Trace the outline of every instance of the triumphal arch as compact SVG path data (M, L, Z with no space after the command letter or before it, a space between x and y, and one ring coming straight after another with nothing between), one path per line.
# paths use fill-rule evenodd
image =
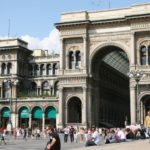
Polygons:
M150 4L144 4L140 5L135 5L128 8L110 10L96 11L84 11L64 13L61 16L60 22L55 24L56 28L60 31L61 35L60 71L59 72L59 88L60 92L59 97L59 126L63 126L69 124L75 124L85 126L89 126L94 125L98 127L105 126L123 126L127 124L138 122L143 123L146 112L150 109Z

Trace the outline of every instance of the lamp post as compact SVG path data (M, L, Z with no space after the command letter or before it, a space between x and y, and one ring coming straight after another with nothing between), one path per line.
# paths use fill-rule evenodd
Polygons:
M136 121L140 123L141 121L141 114L140 110L141 112L140 108L139 93L139 82L144 75L145 74L141 71L137 70L131 70L129 74L129 76L130 78L135 80L136 84L136 111L137 109L136 114Z
M12 108L12 101L13 97L12 88L14 84L15 86L18 82L18 79L15 79L9 78L5 80L4 81L4 82L6 85L8 89L8 91L6 92L10 91L8 95L8 93L7 92L6 97L9 98L9 103L10 111L9 124L8 122L9 126L11 132L12 130L12 124L11 120ZM16 107L15 109L15 129L16 127Z

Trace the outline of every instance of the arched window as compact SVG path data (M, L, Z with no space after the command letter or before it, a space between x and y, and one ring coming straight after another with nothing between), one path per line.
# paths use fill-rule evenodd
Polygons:
M4 75L6 74L6 64L4 62L1 67L2 69L1 71L3 76Z
M56 75L57 74L58 66L55 62L53 65L53 75Z
M29 65L29 76L33 76L34 72L33 74L33 66L31 65Z
M36 96L37 94L37 84L34 82L32 82L30 86L30 95L32 96Z
M40 74L41 76L44 75L44 64L41 64L40 69Z
M57 113L55 108L52 106L48 106L50 107L46 108L45 113L45 124L48 125L56 126L56 113Z
M46 74L48 75L52 75L52 68L51 64L47 64L46 69Z
M69 54L69 69L72 69L74 65L74 55L73 51L70 51Z
M39 68L40 67L36 64L34 67L34 76L38 76Z
M140 61L141 65L146 65L146 47L144 46L142 46L140 50Z
M7 68L7 74L11 74L12 64L10 63L8 63Z
M77 51L75 57L76 55L76 62L75 66L76 68L80 68L81 64L81 55L80 51Z
M148 63L150 66L150 46L148 46Z
M44 83L43 81L42 88L42 94L45 95L49 95L50 87L49 89L49 84L46 80Z
M6 98L11 98L11 86L9 82L4 82L3 85L3 97Z

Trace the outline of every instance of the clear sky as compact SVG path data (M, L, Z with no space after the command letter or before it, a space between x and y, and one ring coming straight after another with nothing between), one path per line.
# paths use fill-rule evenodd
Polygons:
M144 3L150 3L150 0L0 0L0 39L5 38L9 36L18 38L19 37L24 39L28 41L29 43L29 48L33 49L34 48L41 48L54 50L58 48L57 45L58 43L53 44L59 36L59 32L55 30L54 23L59 22L61 13L65 12L78 11L85 10L89 11L94 10L98 10L109 9L109 1L110 1L110 9L126 7L131 7L129 6Z

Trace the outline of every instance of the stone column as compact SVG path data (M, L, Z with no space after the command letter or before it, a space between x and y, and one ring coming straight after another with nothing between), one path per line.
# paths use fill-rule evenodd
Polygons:
M66 69L69 69L69 62L70 64L69 59L69 54L67 52L66 57Z
M15 127L18 128L18 113L16 111L15 118Z
M135 36L134 38L135 33L133 32L131 35L131 60L130 58L131 62L130 66L131 65L132 66L133 65L134 67L135 63L135 56L136 58L135 51Z
M88 126L91 127L92 123L92 108L91 103L92 105L91 99L92 99L91 95L92 89L90 88L88 88L87 93L87 111L88 109L87 114L88 122Z
M37 94L42 95L42 91L41 87L38 87L38 89L39 93Z
M148 47L146 47L146 65L148 65Z
M130 85L130 113L131 119L131 123L135 123L136 121L136 91L134 86L132 85Z
M1 90L1 97L2 99L4 95L3 94L3 89L4 87L2 85Z
M32 115L33 114L29 113L29 128L31 128L32 120Z
M141 102L141 114L140 112L141 116L141 124L144 124L144 120L143 111L144 111L143 102Z
M86 69L87 69L87 37L85 36L83 36L83 54L84 54L83 58L80 59L83 59L83 68Z
M82 112L82 124L85 125L86 128L87 124L87 87L83 87L83 99Z
M64 69L64 49L63 38L61 38L60 41L61 45L60 56L60 70Z
M17 96L17 90L16 86L18 85L13 85L12 88L12 98L16 98Z
M43 111L42 117L43 115L42 122L42 131L44 131L45 127L45 113Z
M0 63L0 76L2 73L2 63Z
M36 64L38 65L38 70L36 70L36 76L40 76L40 70L41 72L40 64Z
M63 89L64 88L60 87L59 92L59 124L58 125L61 129L63 126L64 121L63 123L64 120L63 115L64 112L62 111L64 110L63 107Z
M46 76L47 74L47 63L44 63L44 64L43 68L44 66L43 76Z
M32 77L36 76L35 75L35 71L34 68L35 70L34 66L36 65L32 65Z

